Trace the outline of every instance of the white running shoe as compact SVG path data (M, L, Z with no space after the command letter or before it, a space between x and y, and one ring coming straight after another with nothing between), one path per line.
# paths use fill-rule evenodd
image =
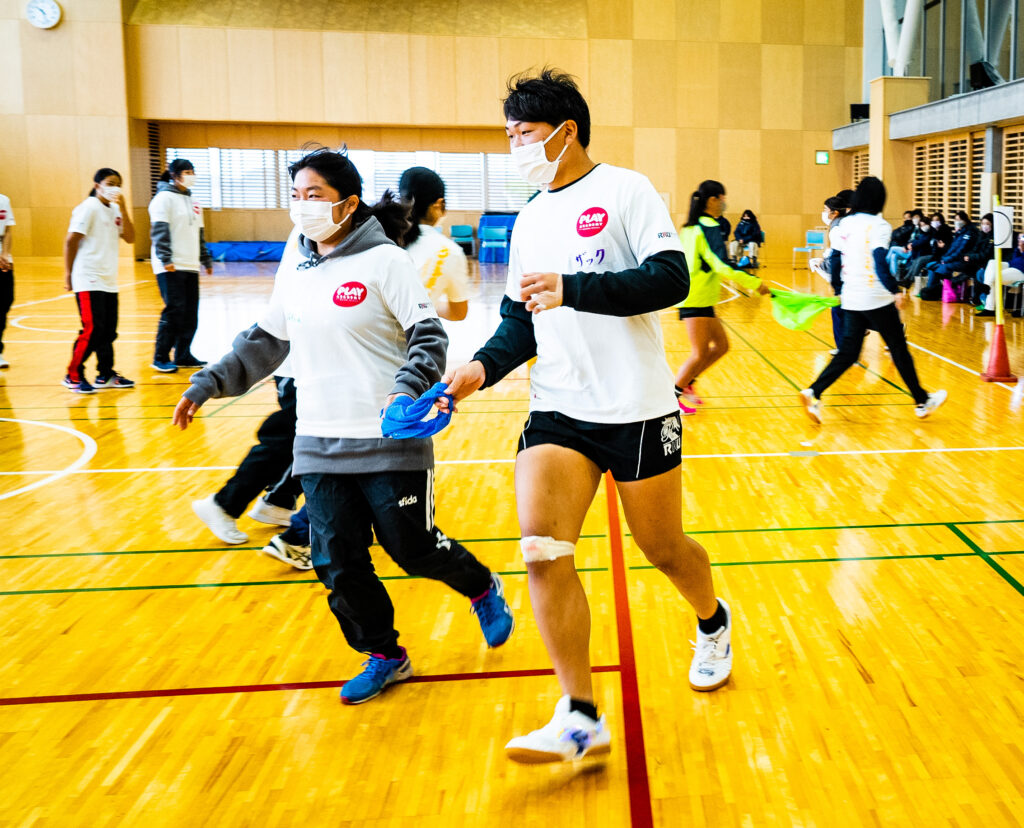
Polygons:
M726 614L726 625L711 635L702 633L698 625L696 642L692 642L695 650L689 673L689 680L691 688L698 691L709 691L717 689L729 681L732 667L731 632L731 610L724 600L718 599Z
M811 389L805 389L800 392L800 399L805 408L807 415L814 423L818 424L822 423L821 412L822 405L821 400L815 397Z
M946 401L948 395L945 390L939 390L929 395L927 401L923 404L915 406L915 413L918 418L922 419L926 418Z
M237 528L236 521L221 508L216 502L213 495L205 499L193 502L192 507L197 516L202 520L218 539L228 544L236 545L245 543L249 540L248 536Z
M5 369L9 367L9 365L8 361L1 356L0 357L0 369Z
M290 519L294 511L268 503L264 497L259 497L254 504L248 513L249 517L257 521L268 524L281 526L286 528L290 526Z
M311 548L307 546L298 546L287 543L282 539L282 535L277 535L272 538L262 552L290 565L299 570L306 571L313 569L311 561Z
M604 754L610 752L610 736L604 715L596 722L577 710L570 713L570 698L567 694L558 701L554 715L547 725L528 734L510 739L505 748L506 756L513 761L525 764L535 764L578 760L587 755Z

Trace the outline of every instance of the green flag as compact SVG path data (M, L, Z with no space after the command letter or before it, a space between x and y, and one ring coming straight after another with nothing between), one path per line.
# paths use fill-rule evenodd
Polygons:
M774 317L777 322L788 329L800 331L807 330L819 314L829 308L838 306L840 302L839 297L828 297L774 289L771 294L772 312Z

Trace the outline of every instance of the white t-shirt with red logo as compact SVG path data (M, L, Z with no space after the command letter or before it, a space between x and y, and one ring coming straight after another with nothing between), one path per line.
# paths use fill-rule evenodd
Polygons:
M580 420L603 424L636 422L662 416L678 410L673 390L673 375L667 364L658 312L622 317L580 312L561 306L532 316L539 355L531 371L531 410L556 411ZM602 163L585 176L567 187L542 192L520 212L511 235L507 296L521 302L520 279L525 272L614 272L635 268L656 252L683 251L670 215L661 198L644 174Z
M361 253L325 260L319 266L300 269L306 258L286 256L278 272L269 306L258 325L272 335L291 342L289 365L298 390L296 434L305 436L360 439L381 438L380 409L395 383L396 372L407 362L407 346L404 331L418 322L437 316L408 253L395 245L379 245Z
M447 297L449 302L463 302L468 300L468 266L465 254L459 245L430 225L420 225L420 235L407 249L419 271L421 280L429 293L432 301L436 302L442 297Z
M892 228L881 216L864 213L854 213L843 218L830 232L830 242L833 248L842 254L842 271L841 308L849 310L867 311L894 303L896 297L879 281L875 268L873 252L876 248L889 249Z
M71 279L73 292L97 291L114 293L118 292L117 276L119 251L118 247L122 229L122 217L118 204L110 204L105 207L97 197L90 197L74 208L68 229L68 233L79 233L83 235L72 268Z
M169 225L171 238L172 262L177 270L198 272L200 268L200 232L204 226L203 211L201 205L191 196L176 190L165 189L157 192L149 206L150 223L165 222ZM159 274L165 272L165 265L159 260L154 243L151 252L151 261L154 273Z
M7 196L0 194L0 239L4 236L8 226L13 226L16 224L12 210L10 201Z

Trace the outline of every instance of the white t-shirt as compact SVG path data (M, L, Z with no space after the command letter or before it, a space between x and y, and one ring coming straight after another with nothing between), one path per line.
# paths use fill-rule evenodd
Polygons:
M420 225L420 235L407 249L419 271L420 277L434 303L443 296L450 302L463 302L468 300L468 264L464 253L460 246L430 225Z
M328 260L316 267L298 269L306 257L286 258L278 272L270 305L258 325L273 336L290 341L289 363L298 391L296 435L315 437L377 439L381 438L380 411L394 385L397 372L407 362L407 346L404 331L423 319L438 318L408 253L395 245L379 245L361 253Z
M117 293L118 289L117 281L119 245L123 219L118 205L112 203L105 207L97 197L88 197L73 210L68 230L69 233L79 233L83 235L72 268L71 279L73 292L94 291Z
M10 201L7 196L0 194L0 238L4 237L7 226L12 226L16 224L12 210Z
M667 364L658 312L622 317L581 312L561 306L532 316L539 355L531 373L531 410L556 411L579 420L598 423L627 423L661 417L678 409L673 390L673 375ZM683 251L666 206L645 175L603 163L569 186L541 193L523 208L513 228L506 295L520 303L520 276L527 272L616 272L636 267L658 251Z
M895 297L880 281L876 273L873 252L878 247L888 251L892 228L881 216L862 213L855 213L845 217L831 230L830 239L833 249L842 253L842 277L841 308L851 310L872 310L895 302Z
M204 227L202 206L189 195L176 190L159 190L149 204L150 223L167 222L170 228L172 255L172 262L177 270L198 272L200 268L200 230ZM155 243L151 250L151 260L154 274L165 272L165 264L158 258Z

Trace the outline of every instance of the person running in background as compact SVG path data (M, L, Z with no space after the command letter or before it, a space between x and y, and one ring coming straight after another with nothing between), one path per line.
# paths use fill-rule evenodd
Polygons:
M413 167L403 172L399 185L400 196L411 204L412 227L405 240L406 247L420 273L420 277L440 317L454 321L464 320L468 311L468 264L463 248L435 228L446 213L444 181L433 171L424 167Z
M907 344L899 311L906 298L889 272L886 262L892 227L880 216L887 198L884 184L877 178L869 176L860 181L851 202L849 214L842 218L831 234L833 248L831 274L840 274L840 294L844 315L844 331L839 351L809 388L801 391L799 397L809 418L816 423L821 423L821 395L859 359L863 341L868 330L878 331L889 349L894 363L914 399L916 417L926 418L945 401L947 394L943 389L930 394L921 387Z
M831 235L833 230L840 220L848 212L849 202L841 193L850 193L852 196L852 191L842 191L837 195L825 200L822 213L822 220L827 228L826 235L828 246L823 252L823 258L815 258L810 261L810 269L829 282L835 294L839 296L840 284L837 274L831 274L832 262L831 258L832 246ZM831 307L831 315L835 348L830 351L830 355L836 356L843 334L843 314L842 307Z
M208 276L212 274L212 259L205 245L202 207L191 195L196 173L192 163L185 159L174 159L161 176L156 193L149 205L152 264L164 303L158 327L152 367L159 372L172 373L181 368L199 368L206 364L191 354L191 344L198 326L199 286L199 270L201 265ZM173 348L174 354L173 363L170 355Z
M293 448L293 474L301 479L312 530L312 564L329 592L328 602L350 647L369 656L361 672L343 685L340 695L343 704L360 704L413 675L411 661L394 626L394 607L368 551L375 532L384 551L409 574L441 581L468 599L489 647L507 642L514 628L513 616L504 598L502 580L434 524L433 450L431 438L391 440L382 437L380 412L399 397L418 398L439 379L444 369L447 337L408 254L397 245L409 229L408 208L388 193L373 207L363 202L360 174L346 155L323 149L310 152L289 167L292 184L291 217L301 232L296 265L279 271L269 307L258 323L236 337L231 351L216 364L198 372L176 408L172 421L184 430L208 398L240 395L279 366L289 355L298 391L296 436Z
M725 207L725 189L719 181L705 180L691 196L688 219L679 234L690 272L690 288L686 299L677 305L679 319L684 321L691 345L689 357L680 367L675 376L675 391L680 411L685 416L693 415L702 402L694 388L695 380L728 352L729 344L723 324L715 316L714 305L720 300L721 278L732 279L744 287L764 295L771 292L759 278L731 267L715 253L711 242L720 240L716 217Z
M6 195L0 194L0 369L9 368L9 363L3 356L3 336L6 328L7 316L14 299L14 272L12 252L13 234L11 228L16 224L9 199Z
M74 346L63 384L75 393L92 393L96 389L126 389L134 387L134 382L115 372L113 343L117 336L119 301L117 277L119 256L119 239L131 245L134 241L134 228L124 201L121 176L115 169L103 168L95 173L89 196L73 210L64 248L65 275L64 290L74 291L82 326ZM97 377L91 385L84 375L84 362L93 352L97 356Z

